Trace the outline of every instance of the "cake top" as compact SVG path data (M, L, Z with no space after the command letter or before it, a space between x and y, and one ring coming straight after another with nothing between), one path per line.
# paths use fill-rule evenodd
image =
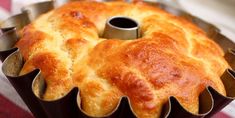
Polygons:
M164 103L166 103L169 97L173 96L177 98L184 108L193 113L197 113L199 105L198 96L207 86L211 86L224 96L226 93L220 77L229 66L223 57L224 53L217 44L207 37L203 31L184 19L170 14L156 7L148 5L142 2L131 3L119 2L101 2L82 1L78 2L72 2L42 15L22 30L22 37L16 45L20 50L26 62L20 74L27 73L37 68L39 68L47 83L47 89L42 99L48 100L52 100L60 98L66 94L74 87L79 87L83 110L92 116L102 116L109 113L114 110L122 96L128 96L133 110L138 117L146 118L159 117ZM141 37L133 40L109 39L102 38L106 20L114 16L123 16L131 18L137 21L140 26ZM37 94L38 90L38 85L36 84L33 89Z

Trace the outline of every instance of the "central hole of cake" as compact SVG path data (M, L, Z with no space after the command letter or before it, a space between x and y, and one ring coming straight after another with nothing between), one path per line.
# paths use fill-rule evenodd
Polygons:
M139 26L138 22L131 18L124 16L116 16L109 18L106 22L105 28L104 30L103 37L109 39L118 39L127 40L138 39L139 37Z
M110 25L121 28L133 28L138 27L138 24L133 20L129 18L125 17L114 17L116 18L112 18L109 22Z

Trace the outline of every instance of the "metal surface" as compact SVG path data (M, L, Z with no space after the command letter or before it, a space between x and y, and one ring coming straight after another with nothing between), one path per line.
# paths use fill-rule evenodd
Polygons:
M104 33L103 37L107 38L108 39L116 39L114 38L127 40L132 39L136 39L138 38L140 33L139 32L139 24L134 20L128 17L122 16L116 16L109 18L106 23L105 30L104 28Z
M77 118L82 115L83 115L81 111L81 110L78 109L77 102L77 96L79 92L78 93L78 88L74 88L66 95L64 97L57 100L49 101L45 101L41 99L37 100L42 104L43 108L46 113L48 118Z
M48 4L48 2L44 4L42 3L36 4L24 9L30 10L30 15L29 12L24 12L21 14L13 16L6 21L2 27L3 33L2 37L0 37L1 45L0 58L3 62L2 68L3 72L22 98L36 118L66 118L85 117L90 118L93 116L90 116L82 110L81 105L81 100L78 88L74 88L68 93L63 97L56 100L46 101L41 98L44 93L47 86L43 78L43 75L40 74L40 70L37 69L31 72L21 76L18 75L24 63L23 59L17 48L13 48L13 46L16 42L18 38L16 32L23 28L23 26L27 25L29 20L28 18L33 19L37 18L40 14L46 12L52 8L46 8L42 5ZM227 93L227 97L223 96L216 91L212 87L208 87L199 95L199 114L193 114L184 109L175 97L170 97L167 103L164 105L161 117L187 117L191 118L206 117L210 117L229 103L235 98L235 78L234 80L235 73L232 69L227 69L221 77ZM233 48L235 45L227 38L220 33L219 30L212 25L190 15L184 12L170 7L162 4L160 4L160 7L176 15L182 16L191 21L206 31L208 36L212 38L223 48L226 53L225 58L234 70L235 64L235 55L234 51L231 49L227 51L228 48ZM128 97L122 97L117 107L109 114L99 117L116 118L133 118L137 116L133 113ZM36 87L35 84L36 80L38 85L38 94L34 91L33 91L32 87ZM8 28L16 25L16 29Z
M44 2L41 2L39 3L26 6L21 9L23 13L27 13L30 20L31 21L32 21L38 17L39 15L44 13L48 11L53 9L54 8L54 4L53 1L48 1Z
M0 25L2 29L3 28L6 28L15 27L17 32L21 29L26 25L30 23L30 21L27 13L25 12L23 12L23 13L15 15L7 19Z
M229 48L227 52L224 57L225 57L226 60L234 71L235 67L235 50L234 50L231 48ZM234 47L234 49L235 49L235 48Z
M11 27L9 28L5 28L1 29L3 34L0 38L0 51L2 51L10 49L14 46L18 39L17 32L16 34L16 29L15 27Z

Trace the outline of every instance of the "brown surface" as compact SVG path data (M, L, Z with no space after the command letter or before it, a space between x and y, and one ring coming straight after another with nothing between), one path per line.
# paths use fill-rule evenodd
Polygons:
M89 114L95 116L101 116L111 112L116 106L121 96L126 95L130 98L132 107L138 117L155 117L160 115L162 106L167 100L169 96L175 96L186 109L194 113L198 113L198 97L200 93L205 87L210 85L223 95L227 94L220 79L221 75L228 66L224 59L222 50L212 41L206 37L204 32L192 24L181 18L169 14L157 8L146 5L142 3L135 3L131 4L120 2L99 3L93 2L74 2L61 7L55 10L43 15L31 24L25 27L22 32L22 38L17 44L26 61L21 74L24 74L36 68L40 68L48 84L44 99L51 100L64 96L73 86L77 86L81 89L82 108ZM137 40L127 40L111 39L107 40L99 37L103 32L106 19L118 15L127 16L134 19L140 23L141 33L142 37Z

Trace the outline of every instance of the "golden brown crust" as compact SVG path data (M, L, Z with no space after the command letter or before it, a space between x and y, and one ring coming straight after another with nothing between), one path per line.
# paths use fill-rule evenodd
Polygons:
M193 113L198 113L198 95L204 90L206 86L211 86L217 90L221 94L226 95L224 87L220 79L221 75L228 66L227 62L223 58L223 52L217 44L209 39L202 30L191 23L181 18L169 14L157 8L138 2L134 3L114 2L101 3L84 1L82 2L72 2L41 16L32 23L24 28L22 32L22 38L17 44L26 61L21 73L24 74L36 68L41 69L42 73L46 80L48 87L43 99L50 100L60 98L75 86L79 87L81 92L82 108L89 114L95 116L101 116L110 113L117 105L121 97L125 95L130 98L131 106L138 117L147 118L160 116L162 106L170 96L175 96L186 109ZM127 16L139 21L142 37L136 40L128 40L110 39L108 40L98 37L102 35L106 20L110 17L118 15Z

